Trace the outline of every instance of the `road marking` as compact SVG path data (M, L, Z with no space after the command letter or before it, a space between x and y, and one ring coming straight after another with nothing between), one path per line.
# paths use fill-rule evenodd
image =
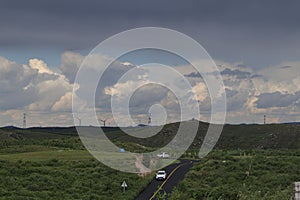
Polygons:
M156 195L162 188L164 185L168 180L174 173L177 169L186 164L189 164L187 163L183 163L179 165L174 169L173 169L166 179L159 187L156 191L150 198L149 200L152 200Z

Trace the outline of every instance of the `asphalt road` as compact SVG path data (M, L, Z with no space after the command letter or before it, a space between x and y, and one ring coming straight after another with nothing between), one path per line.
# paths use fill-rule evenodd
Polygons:
M161 192L165 191L169 195L172 191L173 187L177 185L180 181L184 179L185 175L190 169L193 165L194 161L188 160L180 160L180 163L172 164L164 168L168 175L165 181L159 181L155 180L155 176L153 179L147 186L139 195L136 199L137 200L154 200L156 195L159 190L159 187L161 187Z

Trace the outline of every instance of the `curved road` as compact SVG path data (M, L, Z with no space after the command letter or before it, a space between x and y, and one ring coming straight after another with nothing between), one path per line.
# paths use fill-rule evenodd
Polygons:
M183 180L185 176L185 175L190 169L195 161L189 160L180 160L180 163L171 164L163 169L167 172L167 176L166 180L162 181L158 181L153 178L153 179L147 186L139 195L136 199L137 200L153 200L155 199L155 195L160 191L158 190L165 191L169 195L172 191L173 187L177 185L179 181Z

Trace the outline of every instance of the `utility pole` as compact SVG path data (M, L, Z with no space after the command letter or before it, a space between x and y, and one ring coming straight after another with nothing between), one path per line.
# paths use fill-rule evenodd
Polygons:
M26 126L26 113L23 113L23 127L25 130Z
M266 124L266 115L264 115L264 124Z
M151 113L149 113L148 118L148 126L150 126L151 122Z

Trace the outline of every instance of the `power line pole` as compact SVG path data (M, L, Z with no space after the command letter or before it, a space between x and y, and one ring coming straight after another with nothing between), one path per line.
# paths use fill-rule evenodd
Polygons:
M148 122L148 126L150 126L151 122L151 113L149 113Z
M266 115L264 115L264 124L266 124Z
M26 113L23 113L23 127L25 130L26 126Z

